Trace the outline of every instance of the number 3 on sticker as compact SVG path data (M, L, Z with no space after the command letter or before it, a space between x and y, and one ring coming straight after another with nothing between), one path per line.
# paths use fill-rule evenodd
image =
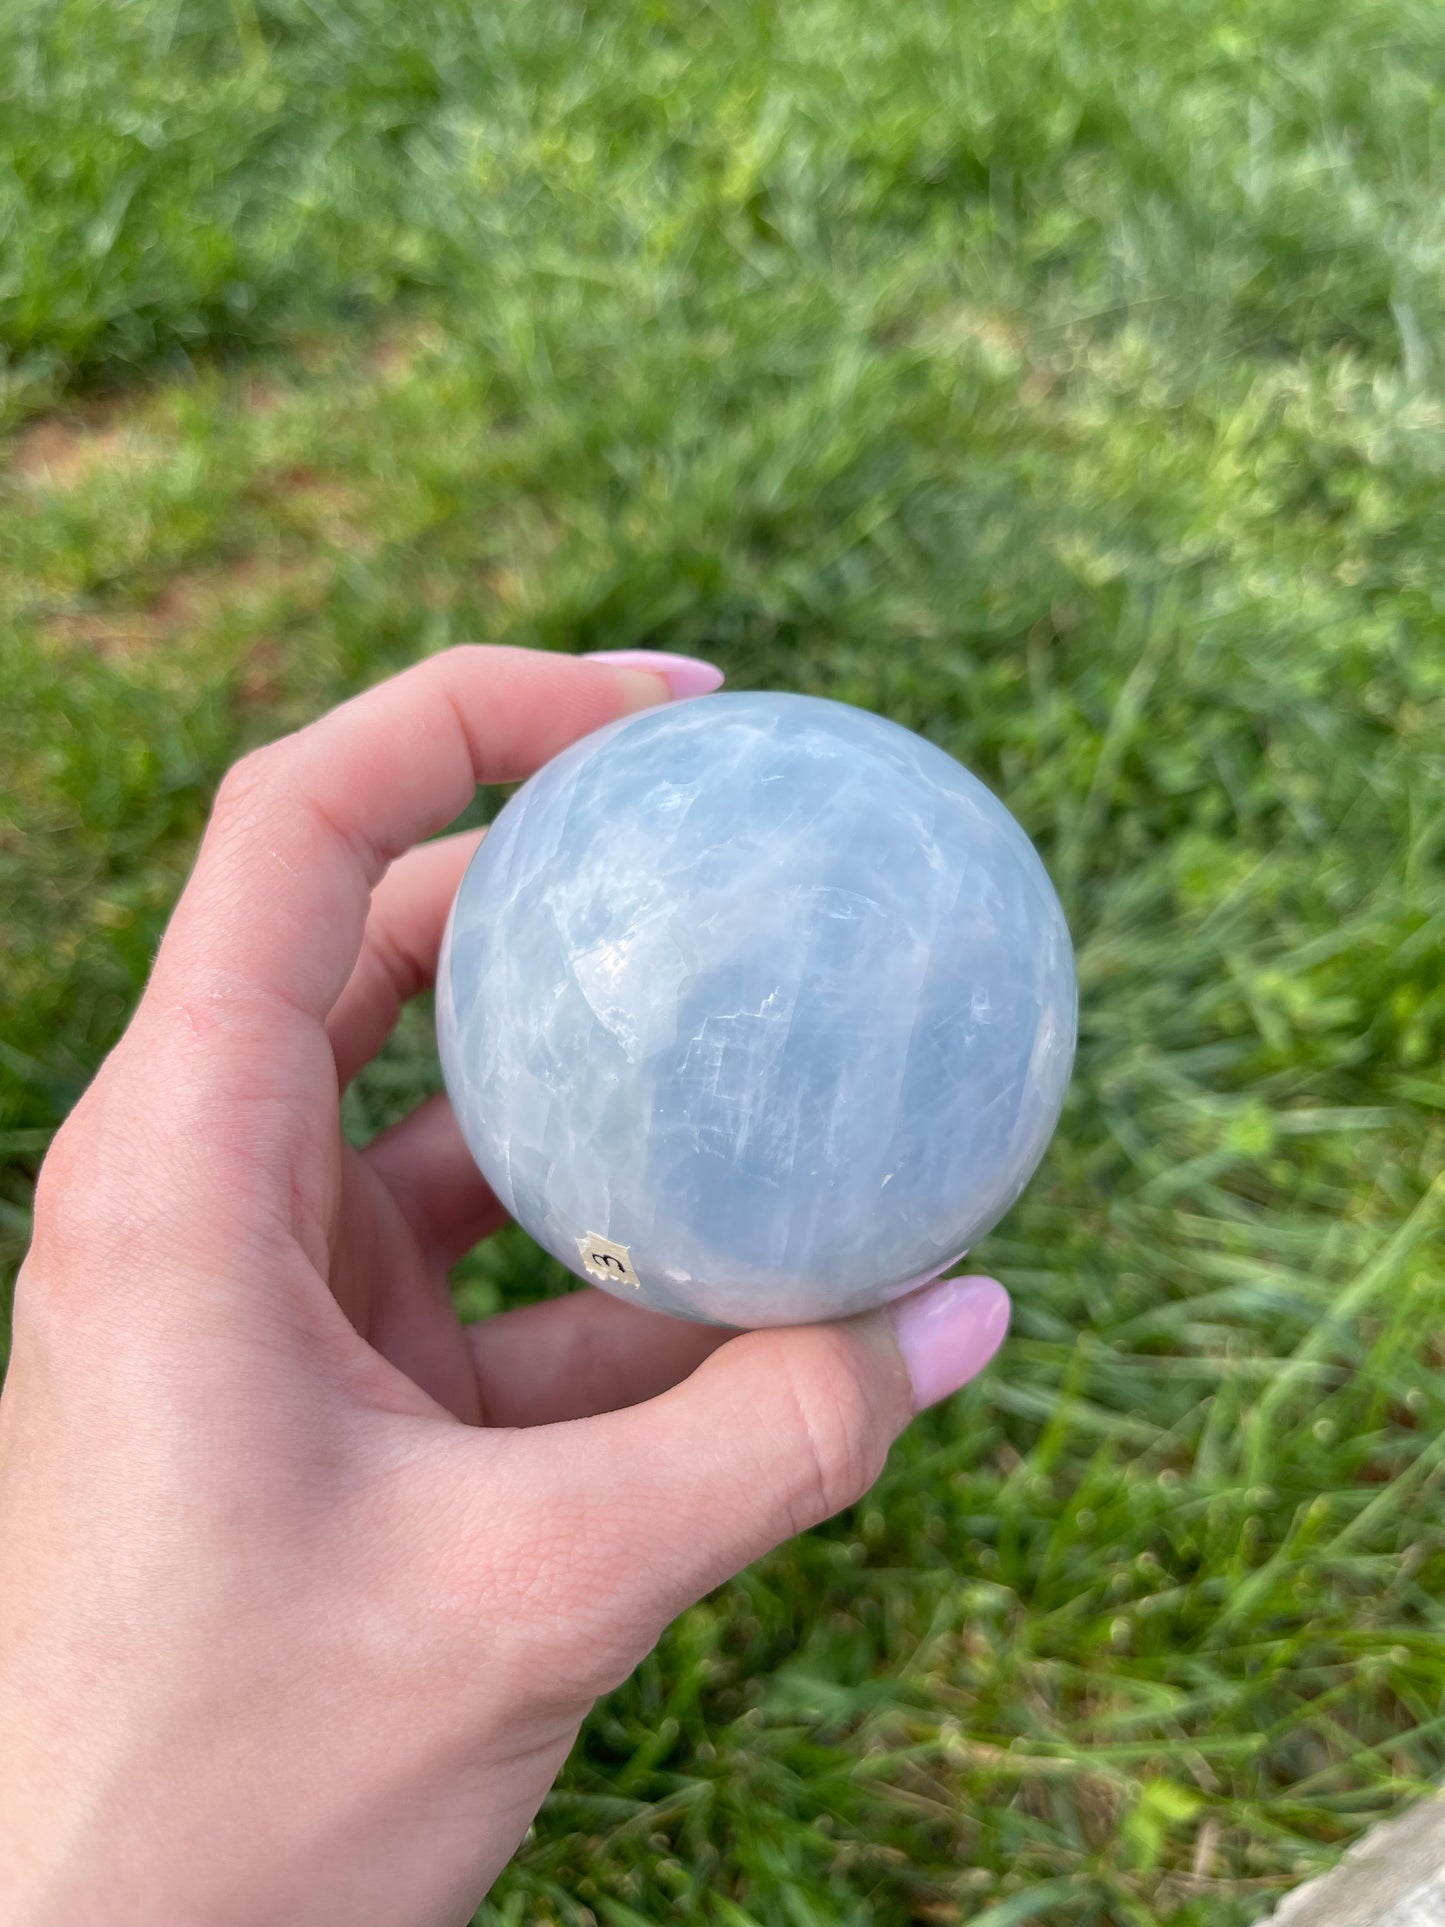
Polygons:
M631 1261L628 1247L608 1240L594 1233L576 1240L586 1272L604 1282L624 1284L633 1288L640 1288L640 1281Z

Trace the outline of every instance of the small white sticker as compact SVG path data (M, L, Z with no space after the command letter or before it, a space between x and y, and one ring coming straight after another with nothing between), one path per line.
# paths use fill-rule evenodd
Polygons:
M585 1270L592 1276L606 1282L640 1288L640 1280L630 1260L629 1248L594 1234L576 1240Z

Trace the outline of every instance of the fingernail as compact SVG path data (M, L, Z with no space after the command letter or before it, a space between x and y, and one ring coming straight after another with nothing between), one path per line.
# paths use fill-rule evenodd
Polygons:
M615 651L589 652L586 659L606 663L620 668L645 671L659 676L665 681L674 700L710 694L724 682L724 672L713 664L696 658L645 649Z
M978 1375L995 1355L1008 1329L1011 1306L1008 1294L996 1280L981 1276L946 1278L895 1302L889 1309L895 1337L913 1386L915 1410L921 1410L945 1398Z

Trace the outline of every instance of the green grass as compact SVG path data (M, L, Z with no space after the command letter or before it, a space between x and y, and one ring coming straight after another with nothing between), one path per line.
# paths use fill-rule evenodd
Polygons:
M945 743L996 787L1036 837L1064 894L1080 951L1083 1038L1066 1121L1036 1184L980 1254L1016 1291L1016 1334L989 1380L914 1427L873 1498L699 1605L602 1709L483 1921L733 1926L1243 1923L1445 1765L1445 1194L1445 576L1445 14L1420 0L1102 0L753 6L434 0L12 0L0 19L0 422L12 447L0 490L1 1237L18 1258L43 1145L127 1015L222 768L242 748L421 653L467 637L572 649L645 643L715 653L735 684L804 688L875 706ZM435 1080L426 1016L416 1011L354 1101L366 1131ZM514 1233L461 1269L475 1312L558 1284Z

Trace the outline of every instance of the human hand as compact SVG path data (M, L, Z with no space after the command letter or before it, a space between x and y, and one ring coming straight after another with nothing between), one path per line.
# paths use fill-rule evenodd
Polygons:
M37 1192L34 1242L17 1287L14 1352L0 1419L0 1916L16 1927L104 1918L110 1927L394 1927L463 1922L519 1842L595 1697L626 1677L678 1610L773 1545L860 1497L910 1414L981 1370L1004 1335L1008 1299L991 1280L949 1280L847 1324L735 1335L665 1319L588 1290L462 1328L447 1296L447 1267L501 1219L440 1098L356 1153L340 1139L338 1093L388 1035L403 1000L429 984L447 908L476 836L423 844L469 802L476 784L519 778L585 731L674 693L656 669L479 647L436 657L242 762L229 776L134 1020L52 1147Z

